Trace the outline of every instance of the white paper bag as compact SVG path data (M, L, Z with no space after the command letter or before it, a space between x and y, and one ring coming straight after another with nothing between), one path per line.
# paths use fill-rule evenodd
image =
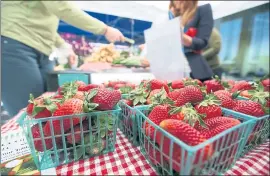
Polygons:
M180 21L179 17L172 20L168 20L163 22L158 25L155 25L149 29L145 31L145 36L147 48L147 57L150 63L150 67L151 71L157 79L166 80L170 81L184 78L188 75L190 71L188 63L186 58L182 50L181 36Z

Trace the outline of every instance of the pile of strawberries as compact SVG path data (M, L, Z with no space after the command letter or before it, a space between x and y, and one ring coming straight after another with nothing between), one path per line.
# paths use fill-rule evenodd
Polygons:
M122 81L119 80L115 81L110 81L106 83L103 83L103 84L106 88L110 88L116 90L120 90L122 94L127 94L134 89L135 89L135 87L136 85L132 83L127 81Z
M35 99L31 94L29 103L26 110L29 118L35 119L44 118L49 118L53 120L51 124L49 120L46 120L41 124L43 132L39 131L39 123L31 127L35 147L37 151L42 151L46 150L42 146L41 134L43 133L45 140L46 149L48 150L52 148L53 146L52 136L55 136L57 145L61 145L62 140L61 133L66 134L71 133L71 126L75 127L74 128L75 135L74 139L75 143L81 143L81 131L85 131L89 130L89 119L82 115L78 116L75 115L87 113L94 111L104 111L113 110L121 98L121 92L118 90L111 90L106 88L102 85L89 84L89 86L83 82L79 81L69 82L58 88L58 94L50 97L44 97L42 96ZM56 118L60 116L72 116L72 122L70 118L63 118L63 125L60 120L55 120L52 118ZM68 143L73 144L72 135L67 135L66 139ZM80 128L80 121L83 120L83 128ZM92 120L92 124L95 125L93 122Z
M124 101L128 106L150 105L150 112L148 116L148 119L190 146L195 146L241 123L239 120L231 117L227 117L223 115L221 107L227 108L253 116L260 117L269 113L266 109L269 105L269 92L265 92L261 84L254 85L244 81L235 82L231 80L225 81L221 81L217 76L213 79L202 83L201 81L194 79L186 79L173 81L169 83L165 81L156 80L142 81L140 85L134 89ZM162 152L169 156L170 141L161 140L161 135L157 130L156 134L153 126L146 122L144 127L146 135L156 142L159 146L163 145L163 151ZM246 90L253 91L254 98L250 100L240 100L236 99L241 92ZM173 154L172 155L177 162L181 156L181 149L174 146ZM205 160L213 153L211 146L207 146L204 153L206 153ZM236 149L231 151L231 155L235 155ZM175 166L172 167L177 170L180 169ZM237 141L230 141L229 144ZM237 137L232 140L238 140Z

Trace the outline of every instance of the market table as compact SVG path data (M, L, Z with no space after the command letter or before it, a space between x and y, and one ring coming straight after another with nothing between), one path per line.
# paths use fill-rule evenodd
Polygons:
M104 155L63 165L56 167L56 175L158 175L140 152L139 147L134 147L123 134L119 129L117 132L117 138L116 147L115 151ZM230 170L225 173L225 175L269 175L269 168L270 170L269 161L269 151L270 153L269 145L270 143L269 140L254 149L242 158L239 159L236 163ZM25 110L21 110L16 116L1 127L1 134L12 133L12 131L20 129L16 121Z

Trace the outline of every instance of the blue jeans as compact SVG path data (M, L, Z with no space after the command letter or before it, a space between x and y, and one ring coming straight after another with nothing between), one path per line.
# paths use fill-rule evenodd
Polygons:
M1 36L2 51L1 72L1 92L2 100L4 107L8 112L12 116L16 115L21 109L27 106L29 98L29 94L32 93L36 98L45 92L46 92L46 79L47 73L53 70L54 65L54 61L50 61L47 56L40 52L16 40L7 37Z

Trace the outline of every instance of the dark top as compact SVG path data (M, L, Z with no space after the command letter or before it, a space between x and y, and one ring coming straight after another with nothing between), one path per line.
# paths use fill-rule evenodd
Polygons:
M212 69L210 67L207 63L205 59L200 55L202 54L194 53L194 51L200 51L204 49L208 44L208 41L210 37L213 28L214 22L212 13L212 9L210 4L206 4L198 7L193 19L184 27L184 32L185 32L190 28L196 28L197 32L196 36L192 39L192 45L189 47L184 47L184 51L188 61L191 68L193 77L197 79L202 79L211 78L213 75Z

